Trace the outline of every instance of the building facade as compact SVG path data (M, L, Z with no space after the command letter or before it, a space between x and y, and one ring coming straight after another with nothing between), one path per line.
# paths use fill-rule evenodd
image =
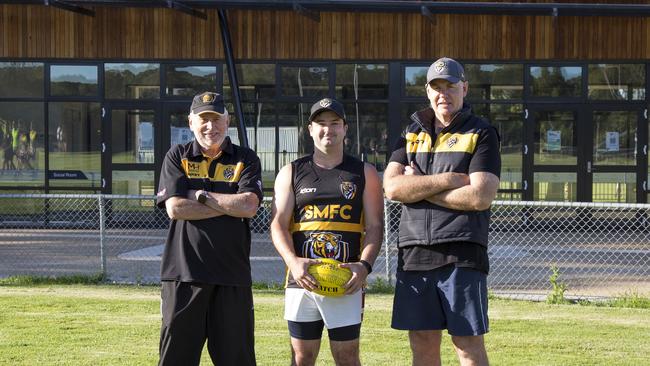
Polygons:
M494 10L496 14L404 12L373 9L322 11L233 7L227 11L248 142L261 158L266 190L270 190L277 171L285 164L311 150L305 129L311 103L327 95L345 102L349 127L345 150L384 169L393 144L409 120L408 115L428 105L424 88L427 67L437 58L448 55L464 63L470 87L467 99L476 113L489 119L501 134L503 163L499 199L520 200L645 203L650 195L648 167L648 66L650 62L650 18L643 14L627 14L627 6L611 7L611 17L598 13L599 5L582 1L583 15L563 15L563 7L544 15ZM163 156L170 146L193 138L186 120L192 95L208 90L224 93L228 102L233 100L217 11L209 7L196 8L206 19L177 10L152 6L93 6L78 1L83 9L92 9L92 15L45 5L0 4L0 193L81 193L154 194ZM232 121L230 135L237 141L237 121Z

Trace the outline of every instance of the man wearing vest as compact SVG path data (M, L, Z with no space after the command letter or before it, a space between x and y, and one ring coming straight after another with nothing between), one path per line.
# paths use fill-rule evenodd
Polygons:
M489 268L487 249L490 206L498 191L500 170L499 138L496 129L485 120L473 115L469 106L463 102L468 90L463 68L456 60L442 57L431 65L427 73L426 92L431 106L412 115L412 122L398 142L384 174L384 188L387 198L403 203L399 230L398 253L398 266L392 325L394 329L408 330L414 365L440 365L440 351L442 330L447 329L462 365L488 365L483 336L488 330L486 278Z
M311 108L308 129L314 143L314 153L296 160L282 168L276 179L271 228L272 240L288 269L285 298L285 318L288 322L292 352L292 365L315 365L319 351L323 327L328 329L331 351L337 365L360 365L359 342L363 302L363 286L380 249L383 231L383 199L380 180L374 167L344 153L344 138L348 128L342 104L333 99L325 98L315 103ZM309 266L318 262L318 258L331 258L345 263L340 266L351 269L352 277L345 286L345 294L340 297L327 297L310 292L319 284L308 272Z
M189 116L189 126L196 139L186 144L172 146L166 155L162 166L157 203L159 207L165 207L171 222L161 264L162 298L162 323L160 339L160 365L199 365L202 350L207 338L208 352L215 365L255 365L254 340L254 316L249 255L251 242L249 219L254 216L262 199L261 166L255 151L233 144L227 135L229 119L222 95L206 92L194 97Z

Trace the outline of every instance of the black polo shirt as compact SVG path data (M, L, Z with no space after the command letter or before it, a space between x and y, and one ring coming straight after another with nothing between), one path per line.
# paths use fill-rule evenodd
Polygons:
M241 286L251 286L250 251L251 237L248 219L224 215L217 217L199 220L171 220L168 236L162 259L161 272L161 280ZM157 201L159 207L164 208L166 199L176 196L186 197L189 190L204 190L219 193L230 194L254 192L262 202L261 163L254 150L234 145L227 136L220 154L213 159L203 155L199 144L195 141L186 144L173 146L166 155L162 166Z

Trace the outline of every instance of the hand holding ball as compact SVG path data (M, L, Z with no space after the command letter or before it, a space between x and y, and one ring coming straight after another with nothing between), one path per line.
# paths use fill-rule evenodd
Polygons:
M320 263L314 264L309 267L308 271L318 282L318 284L312 292L326 296L342 296L346 290L342 287L351 279L352 275L351 269L339 267L340 262L336 260L327 258L319 258Z

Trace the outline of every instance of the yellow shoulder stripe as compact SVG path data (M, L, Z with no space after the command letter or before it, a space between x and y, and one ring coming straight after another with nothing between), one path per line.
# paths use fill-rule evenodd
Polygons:
M431 137L426 131L422 131L418 134L412 133L407 133L405 137L406 141L406 153L414 153L418 152L427 153L431 151L432 141Z
M447 133L443 134L440 134L437 139L433 150L435 153L446 152L458 152L473 153L476 147L478 139L478 134L474 133L460 134L462 133Z

